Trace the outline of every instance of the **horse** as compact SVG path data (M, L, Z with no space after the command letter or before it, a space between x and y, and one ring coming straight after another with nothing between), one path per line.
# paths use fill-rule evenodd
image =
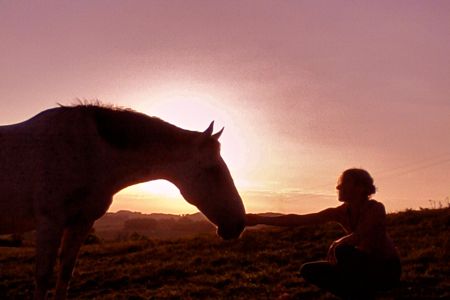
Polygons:
M213 134L213 121L204 132L189 131L175 126L160 119L129 109L103 105L81 103L77 105L50 108L22 123L0 126L0 171L2 175L0 183L0 234L6 234L36 230L36 259L34 300L46 299L54 267L59 253L55 299L65 299L78 253L95 220L104 215L112 203L113 195L128 186L163 178L176 186L185 200L198 208L217 228L217 234L225 240L238 238L245 227L245 209L229 170L221 156L219 138L223 130Z

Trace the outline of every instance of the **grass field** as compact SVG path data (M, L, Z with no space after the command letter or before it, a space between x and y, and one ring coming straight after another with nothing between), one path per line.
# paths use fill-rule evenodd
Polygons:
M106 242L94 245L87 245L82 248L69 292L69 299L282 299L335 299L332 295L315 288L297 276L299 268L305 262L324 258L330 242L342 234L341 228L332 224L320 227L302 227L289 229L269 228L247 230L239 240L226 243L213 235L207 235L175 240L154 240L148 239L119 242ZM379 299L450 299L450 208L398 212L388 216L388 230L398 247L401 255L403 272L401 285L397 288L379 295ZM0 299L30 299L33 291L34 247L10 248L2 247L0 251Z

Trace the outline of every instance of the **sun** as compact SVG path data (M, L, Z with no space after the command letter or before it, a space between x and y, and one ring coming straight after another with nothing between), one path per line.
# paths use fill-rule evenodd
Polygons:
M144 183L143 183L135 187L138 189L143 193L149 193L155 196L169 198L176 198L181 197L178 188L173 184L165 180L156 180Z

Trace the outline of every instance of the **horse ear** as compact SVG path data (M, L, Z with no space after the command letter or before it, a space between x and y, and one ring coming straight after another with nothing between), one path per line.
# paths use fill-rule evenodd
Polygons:
M212 138L216 139L217 140L219 139L222 134L224 130L224 126L221 130L213 135L212 134Z
M213 133L214 121L212 121L209 126L209 127L202 133L206 136L210 137L212 134Z

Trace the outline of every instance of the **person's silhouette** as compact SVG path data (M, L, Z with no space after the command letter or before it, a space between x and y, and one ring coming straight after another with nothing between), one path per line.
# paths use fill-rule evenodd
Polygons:
M292 214L275 217L269 217L252 214L246 214L246 225L251 226L262 224L276 226L298 226L312 224L319 224L334 221L340 223L347 234L330 245L327 260L305 263L300 270L300 275L306 280L340 297L352 299L369 299L377 290L384 290L397 285L400 279L401 267L398 252L387 233L385 224L386 214L383 204L371 199L371 195L375 194L376 190L372 178L368 172L362 169L348 169L340 176L337 188L339 195L339 201L344 203L337 207L326 209L316 213L301 215Z

